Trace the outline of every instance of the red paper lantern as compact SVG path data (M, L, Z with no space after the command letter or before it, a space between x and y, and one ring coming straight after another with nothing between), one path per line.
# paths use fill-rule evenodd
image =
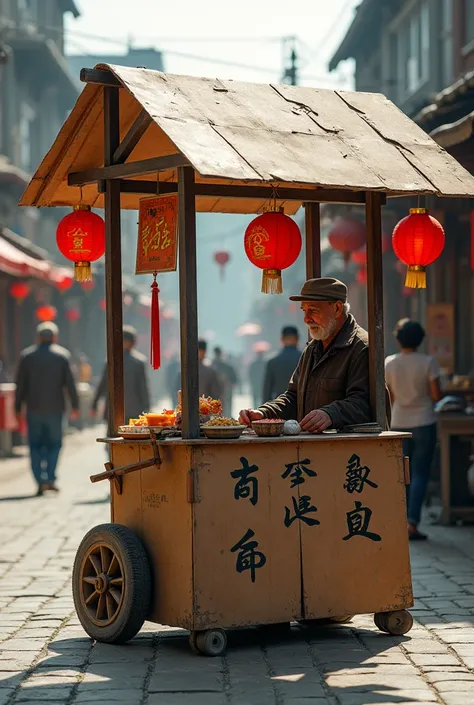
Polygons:
M81 282L81 287L84 291L89 292L93 290L95 286L95 282L91 280L87 281L85 281Z
M56 288L62 293L63 293L72 287L74 282L74 278L71 276L63 276L56 280Z
M13 283L10 287L10 294L18 303L22 303L23 300L29 295L30 291L30 287L27 283L22 281L18 281Z
M351 261L358 265L362 266L366 266L367 260L367 254L366 249L365 247L361 249L351 253L350 257Z
M57 315L57 311L55 307L50 305L45 305L38 307L36 311L36 315L39 320L43 322L47 322L54 321Z
M63 218L59 223L56 234L57 246L64 256L75 263L74 272L75 281L83 282L92 280L91 267L91 262L100 258L105 253L105 225L103 219L96 214L92 213L89 206L79 205L74 207L74 211Z
M360 267L357 272L356 277L357 282L363 285L367 284L367 268L365 267Z
M392 237L392 244L395 254L401 262L408 266L405 282L405 286L409 288L426 288L426 267L435 261L443 251L445 242L445 233L440 223L430 215L428 210L423 208L412 208L408 216L401 220L395 227Z
M65 315L68 320L72 322L77 322L80 318L80 311L77 309L70 309L66 310Z
M225 267L228 262L229 262L230 258L230 254L225 251L219 251L214 254L214 258L215 262L219 265L220 269L220 276L222 280L224 279Z
M344 261L347 265L349 261L351 254L361 249L366 241L366 232L365 225L360 221L354 218L345 217L347 218L337 217L334 222L331 229L328 234L328 239L332 248L337 251L343 253Z
M278 211L269 211L255 218L248 226L245 233L244 244L246 255L253 264L263 270L261 293L282 293L282 284L281 271L291 266L297 259L301 250L302 242L301 234L295 221L283 213L282 208Z
M106 302L105 298L102 298L99 302L99 306L102 311L105 311L106 309Z

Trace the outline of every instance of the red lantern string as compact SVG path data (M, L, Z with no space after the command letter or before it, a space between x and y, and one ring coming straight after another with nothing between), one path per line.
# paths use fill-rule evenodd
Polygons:
M357 282L363 285L367 284L367 269L365 266L361 266L358 270L356 276L356 278Z
M80 318L80 311L77 309L67 309L65 313L66 318L71 322L77 322Z
M156 278L156 273L154 273L154 280L151 286L152 292L151 315L151 341L150 358L152 367L156 370L160 368L161 363L160 340L160 321L159 298L159 290Z
M21 304L25 298L29 295L30 291L30 287L27 283L22 281L18 281L13 283L10 287L10 293L12 297L16 300L18 304Z
M225 251L219 251L214 254L214 258L215 262L219 265L220 269L220 277L222 281L224 280L225 270L225 265L229 262L230 258L230 254Z
M245 233L244 244L246 255L253 264L263 270L261 292L268 294L282 294L282 281L281 272L292 265L300 254L302 243L301 233L295 221L284 214L282 209L278 207L274 210L270 210L254 219L248 226Z
M395 254L401 262L408 266L405 285L410 288L426 288L426 267L435 261L443 251L445 242L445 234L443 228L439 222L429 215L429 211L424 208L412 208L409 215L403 219L395 226L392 237L392 244Z
M49 322L54 320L57 315L57 311L55 307L50 305L45 305L38 307L36 311L36 315L39 320L43 322Z
M69 276L61 276L56 282L56 287L61 293L61 294L70 289L73 285L74 281L73 277Z
M105 224L102 218L96 214L91 212L90 207L81 204L74 207L74 212L67 215L61 220L57 227L56 238L58 248L66 258L74 262L74 277L76 281L84 282L92 280L91 262L95 261L103 255L105 250Z
M102 311L105 311L106 309L106 302L105 298L101 298L99 302L99 306Z
M343 254L344 262L347 267L352 253L359 250L366 243L366 230L364 224L360 221L354 218L349 217L345 218L339 217L335 219L328 236L328 241L333 249Z

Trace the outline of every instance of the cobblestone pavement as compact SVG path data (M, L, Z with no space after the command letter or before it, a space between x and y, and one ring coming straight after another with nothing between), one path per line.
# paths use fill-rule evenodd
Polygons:
M351 626L334 626L311 632L295 625L286 637L264 637L259 629L231 633L226 657L213 659L196 656L189 649L186 632L148 624L128 646L116 647L91 643L80 626L73 610L70 582L71 569L77 545L89 528L110 518L106 483L91 485L87 477L105 461L104 448L93 442L96 432L88 430L69 437L60 464L60 496L32 498L33 487L26 458L0 462L0 705L23 703L80 704L179 705L390 705L438 703L448 705L474 705L474 530L466 528L427 527L432 541L412 548L416 603L414 628L408 637L397 638L377 633L370 615L355 618Z

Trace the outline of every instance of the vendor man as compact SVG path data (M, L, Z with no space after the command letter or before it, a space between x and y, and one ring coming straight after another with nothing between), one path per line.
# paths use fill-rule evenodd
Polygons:
M247 425L257 419L268 418L298 419L303 430L312 433L320 433L327 429L341 429L347 426L371 422L369 395L369 361L368 336L350 313L350 307L347 301L347 286L340 281L332 278L318 278L309 280L305 283L299 296L291 296L290 300L300 302L306 324L312 339L303 351L286 391L274 400L266 403L257 409L241 410L240 420Z

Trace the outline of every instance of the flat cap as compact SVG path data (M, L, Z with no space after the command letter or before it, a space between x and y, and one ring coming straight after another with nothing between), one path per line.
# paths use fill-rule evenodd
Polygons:
M289 300L296 301L340 301L346 304L347 298L347 286L342 282L334 278L322 277L313 279L307 280L303 286L300 295L291 296Z
M46 340L48 339L52 340L53 338L58 336L59 332L59 328L54 322L50 321L46 321L41 323L37 326L36 331L37 336L41 338Z

